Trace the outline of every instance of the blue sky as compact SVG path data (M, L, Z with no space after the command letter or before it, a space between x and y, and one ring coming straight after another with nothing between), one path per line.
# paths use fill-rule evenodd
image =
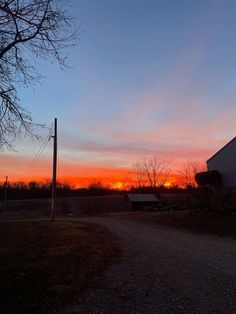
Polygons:
M226 142L235 136L236 60L236 1L185 0L171 1L132 0L106 1L95 0L79 1L73 0L69 9L76 17L77 23L81 24L80 39L76 48L70 51L68 62L71 67L62 72L58 65L40 61L38 70L45 77L39 85L32 88L20 88L19 93L23 105L31 111L35 121L50 124L54 117L58 117L59 131L60 157L63 163L70 163L78 166L78 172L85 164L94 167L129 167L138 159L146 155L160 154L174 160L177 164L189 160L205 160ZM23 157L30 159L35 153L39 144L28 139L17 142L17 153L10 154ZM63 175L70 175L64 166Z

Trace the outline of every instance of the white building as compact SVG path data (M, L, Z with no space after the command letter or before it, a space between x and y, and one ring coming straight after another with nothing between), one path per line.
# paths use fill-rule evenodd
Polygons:
M233 138L233 139L224 146L218 151L209 159L208 158L207 163L208 171L217 170L220 174L222 178L222 188L227 190L232 188L235 189L236 187L236 137Z

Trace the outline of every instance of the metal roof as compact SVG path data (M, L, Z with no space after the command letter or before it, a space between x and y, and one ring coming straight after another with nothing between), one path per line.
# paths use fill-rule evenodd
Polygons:
M236 140L236 137L235 137L231 140L220 149L212 156L205 162L207 162L211 160L212 159L221 152L233 142Z
M129 194L131 193L127 194L128 199L132 202L155 202L159 201L155 195L153 194Z

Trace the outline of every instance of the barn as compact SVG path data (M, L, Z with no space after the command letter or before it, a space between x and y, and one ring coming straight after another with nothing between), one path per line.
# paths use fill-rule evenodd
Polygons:
M159 201L155 194L134 194L128 193L126 196L127 201L129 202L129 206L130 210L137 210L148 209L152 209L157 208Z
M230 141L213 155L212 157L207 160L207 165L208 171L217 171L221 176L221 181L222 189L226 191L229 190L236 189L236 137L235 137Z

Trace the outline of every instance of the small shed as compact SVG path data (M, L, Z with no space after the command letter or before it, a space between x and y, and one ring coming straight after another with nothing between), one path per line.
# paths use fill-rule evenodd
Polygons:
M136 194L128 193L126 196L126 198L129 203L129 207L131 210L135 210L150 209L157 207L159 201L155 194Z

